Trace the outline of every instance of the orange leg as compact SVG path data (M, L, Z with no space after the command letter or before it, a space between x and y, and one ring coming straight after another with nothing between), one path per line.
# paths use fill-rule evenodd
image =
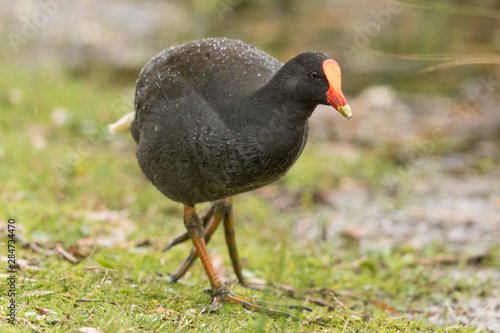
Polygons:
M192 241L197 253L200 258L211 285L213 300L210 310L214 311L220 308L224 302L240 304L246 309L264 313L270 316L282 316L295 318L292 314L267 308L253 303L247 298L232 294L223 284L221 280L215 271L208 252L204 238L205 232L203 225L203 221L199 218L194 207L185 206L184 211L184 222L188 233Z
M162 251L163 253L176 245L177 245L186 241L190 239L189 235L186 230L177 235ZM207 226L213 215L214 211L214 205L216 204L211 204L208 208L204 213L202 217L203 223L205 227Z
M172 274L171 278L170 283L174 283L184 276L188 270L194 262L198 257L198 254L195 248L192 248L188 256L181 265L177 268L176 272ZM222 216L215 214L208 224L205 227L204 231L205 235L204 236L204 240L206 244L210 241L211 237L221 222Z
M243 286L247 286L242 273L242 269L240 264L239 259L236 243L234 228L232 209L232 200L230 197L223 200L224 208L225 209L224 216L224 221L225 237L229 253L233 266L236 275L239 281Z
M232 210L232 199L229 197L213 203L205 213L202 219L205 227L205 243L208 244L212 235L218 226L222 218L224 218L225 237L233 267L236 275L240 283L245 287L249 287L245 282L239 260L235 237ZM171 283L177 281L186 273L198 256L194 248L193 248L188 256L171 277ZM184 236L189 237L187 231L178 235L164 251L184 241ZM211 217L212 219L208 221Z

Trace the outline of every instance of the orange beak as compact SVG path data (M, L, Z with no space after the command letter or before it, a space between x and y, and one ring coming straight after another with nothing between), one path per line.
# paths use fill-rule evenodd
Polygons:
M331 59L327 59L322 63L323 70L328 81L330 86L328 91L326 94L328 103L333 106L336 110L346 118L350 120L352 116L351 110L341 90L341 72L340 68L338 64L335 60Z

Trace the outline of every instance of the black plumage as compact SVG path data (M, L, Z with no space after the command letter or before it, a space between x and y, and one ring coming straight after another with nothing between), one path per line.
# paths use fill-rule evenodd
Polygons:
M173 200L191 206L201 202L217 200L260 187L279 179L293 164L299 156L307 140L307 121L317 104L328 104L326 93L330 87L321 64L328 58L325 54L313 52L301 53L283 65L280 61L254 47L237 40L222 38L211 38L172 47L157 54L143 68L137 82L135 107L137 115L130 129L138 145L136 153L141 169L149 180L165 195Z

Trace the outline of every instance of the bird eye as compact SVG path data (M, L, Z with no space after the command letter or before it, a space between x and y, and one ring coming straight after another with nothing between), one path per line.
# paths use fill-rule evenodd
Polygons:
M315 79L319 77L319 74L317 72L313 72L309 74L311 75L310 76Z

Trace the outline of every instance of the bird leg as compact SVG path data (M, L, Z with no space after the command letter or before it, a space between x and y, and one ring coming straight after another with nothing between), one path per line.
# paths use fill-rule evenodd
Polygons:
M161 252L165 252L171 248L190 239L188 232L185 230L176 236ZM205 227L207 226L213 215L214 211L214 207L215 203L212 203L208 208L203 214L201 218Z
M174 283L184 276L187 271L198 257L198 253L197 253L195 248L193 247L190 252L187 258L183 262L171 276L170 283ZM222 216L215 213L213 217L209 222L204 229L204 240L206 244L210 241L211 237L221 222ZM189 234L187 232L188 236L189 238Z
M225 238L234 270L239 282L246 287L252 287L246 284L243 276L238 254L236 244L232 211L232 199L229 197L224 199L214 202L205 213L202 219L205 227L205 242L207 245L212 236L222 219L224 219ZM190 252L188 256L171 277L170 283L176 282L186 273L198 256L194 248ZM189 237L187 231L177 236L165 250L167 250L181 241L176 241L185 235ZM208 216L213 218L208 222Z
M242 268L240 262L236 243L234 227L232 207L232 197L227 197L227 198L220 200L216 203L214 207L215 211L214 214L224 215L224 222L225 238L229 253L232 263L234 271L240 284L247 288L257 289L261 289L254 285L247 283L244 278L242 272Z
M220 201L222 203L217 206L217 213L224 213L224 226L226 243L228 248L229 253L235 273L239 281L243 286L248 287L248 286L245 282L242 272L237 249L235 236L233 219L232 208L232 198L228 197Z
M206 246L205 239L205 230L203 226L203 222L198 216L194 207L184 206L184 224L205 270L211 285L213 300L209 310L214 311L218 310L222 305L225 302L236 304L240 304L245 308L252 311L260 312L273 317L278 316L291 317L296 318L291 314L286 312L270 309L253 303L247 298L239 296L233 294L225 287L220 278L215 271Z

